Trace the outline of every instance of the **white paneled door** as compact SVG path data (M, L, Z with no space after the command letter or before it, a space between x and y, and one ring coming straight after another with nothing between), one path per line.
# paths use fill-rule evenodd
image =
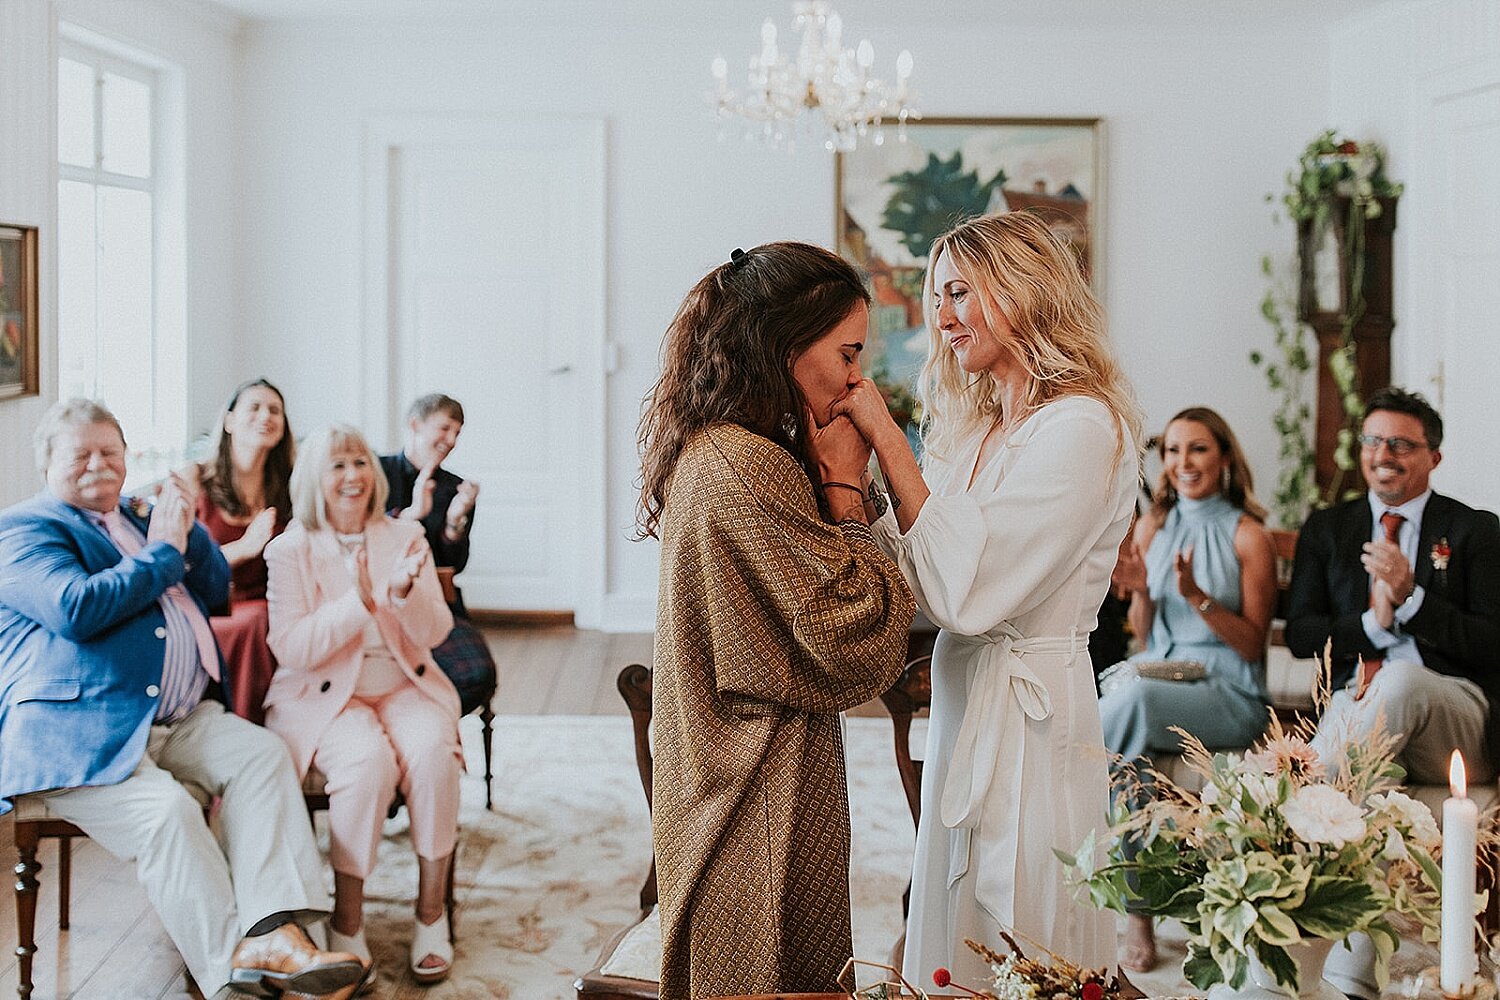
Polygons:
M586 622L602 595L604 387L604 223L603 126L597 121L532 122L407 118L372 123L368 153L370 213L368 296L367 334L377 342L366 376L366 412L396 446L404 431L403 412L412 397L439 390L460 399L467 413L464 432L446 467L481 484L469 566L459 580L470 608L570 610Z
M1500 163L1500 85L1492 83L1435 102L1433 153L1437 159L1441 225L1434 245L1437 279L1432 298L1437 308L1437 328L1443 339L1440 403L1445 425L1445 464L1439 475L1439 488L1474 506L1500 510L1500 464L1493 461L1495 446L1495 400L1500 371L1500 337L1496 333L1496 318L1500 316L1500 189L1494 183L1495 164Z

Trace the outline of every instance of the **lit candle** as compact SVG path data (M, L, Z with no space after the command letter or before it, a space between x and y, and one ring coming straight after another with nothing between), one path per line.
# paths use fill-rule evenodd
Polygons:
M1444 995L1453 996L1471 992L1477 972L1474 915L1477 860L1476 850L1478 810L1476 804L1466 796L1466 774L1463 759L1455 749L1450 762L1450 796L1443 803L1442 850L1442 896L1440 985Z

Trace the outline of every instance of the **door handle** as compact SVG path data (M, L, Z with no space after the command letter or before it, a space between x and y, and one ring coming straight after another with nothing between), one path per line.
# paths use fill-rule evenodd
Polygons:
M547 375L557 375L569 373L572 369L572 364L565 363L554 367L547 370Z

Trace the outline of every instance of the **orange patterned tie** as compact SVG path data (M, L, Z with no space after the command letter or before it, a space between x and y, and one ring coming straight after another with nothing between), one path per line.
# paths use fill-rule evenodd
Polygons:
M1359 678L1354 700L1361 700L1383 663L1383 656L1362 660L1359 666ZM1380 515L1380 524L1384 530L1386 542L1398 544L1400 529L1405 520L1404 516L1391 511L1386 511ZM1371 607L1374 603L1372 582L1371 593Z

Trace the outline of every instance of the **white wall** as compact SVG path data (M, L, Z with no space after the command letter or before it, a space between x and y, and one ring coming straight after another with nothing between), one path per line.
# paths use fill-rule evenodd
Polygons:
M41 350L41 397L0 401L0 507L34 493L42 485L32 463L31 431L45 407L55 398L56 366L55 254L50 242L55 220L55 179L56 117L49 113L55 88L55 40L51 9L47 0L14 0L0 5L0 51L7 54L0 62L0 134L7 137L0 145L0 221L40 227L39 315Z
M1452 254L1453 230L1445 221L1453 205L1466 214L1487 213L1491 218L1470 219L1487 238L1492 261L1500 224L1494 194L1456 187L1465 182L1440 153L1465 139L1439 132L1442 106L1469 100L1500 101L1500 9L1495 0L1394 0L1337 24L1331 32L1331 121L1352 137L1377 139L1388 148L1388 173L1407 187L1399 205L1395 245L1395 328L1392 347L1393 380L1429 395L1449 415L1471 413L1478 400L1454 398L1478 379L1492 387L1500 377L1500 340L1494 336L1494 312L1480 298L1493 295L1493 273L1488 287L1450 287L1445 262ZM1494 462L1493 425L1472 433L1450 433L1433 485L1470 503L1492 509L1500 508L1500 471ZM1444 327L1456 316L1473 323L1477 332L1466 349L1455 349L1455 331ZM1476 134L1473 149L1494 148L1496 119L1492 112L1485 141ZM1475 339L1488 342L1489 352L1472 350ZM1494 165L1487 161L1478 168L1492 178Z
M735 141L717 145L706 103L709 59L720 50L736 62L756 44L760 12L642 23L606 15L567 15L563 24L494 20L353 27L331 22L257 24L246 31L241 64L239 230L242 234L238 368L283 383L299 426L354 416L355 353L360 342L361 122L376 113L478 111L504 116L602 116L608 121L608 337L621 343L623 364L609 387L607 492L611 520L603 620L604 627L650 628L656 583L655 547L626 541L633 517L638 403L655 376L659 339L681 294L734 247L776 238L833 241L833 162L815 149L788 155ZM916 52L922 108L932 115L1103 116L1107 131L1106 303L1121 350L1154 426L1185 404L1218 406L1239 430L1264 481L1272 481L1275 450L1262 383L1245 356L1269 337L1258 316L1260 254L1291 241L1289 230L1274 231L1262 195L1276 189L1300 148L1324 126L1328 102L1327 35L1289 22L1244 26L1071 22L1009 28L997 17L966 25L904 11L898 19L854 6L843 12L851 31L872 36L886 72L896 47Z

